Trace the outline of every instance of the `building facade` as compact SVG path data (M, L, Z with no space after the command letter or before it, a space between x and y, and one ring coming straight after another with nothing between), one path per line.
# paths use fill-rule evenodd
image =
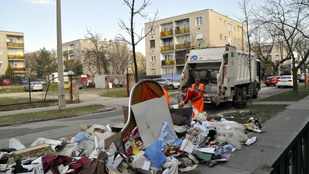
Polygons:
M23 77L25 76L25 67L24 46L24 34L21 32L4 31L0 31L0 76L5 74L5 73L7 69L8 65L10 65L15 74L20 76Z
M83 67L83 74L92 75L94 74L88 69L95 69L96 67L92 65L90 68L85 59L86 55L84 54L85 50L88 50L95 49L94 43L87 39L79 39L73 41L67 42L62 44L63 58L64 63L71 61L75 62L76 61L80 61ZM127 52L127 59L129 59L129 55L128 46L126 43L120 42L115 42L111 40L108 41L106 40L102 41L98 41L97 43L97 47L100 52L104 53L109 63L109 73L107 74L115 74L115 67L115 63L113 63L115 59L113 56L115 52L115 50L122 51Z
M198 49L208 47L213 47L224 46L228 44L235 46L240 50L246 50L246 32L243 24L224 15L218 13L212 10L207 9L205 10L199 11L168 18L154 21L154 23L150 22L145 24L145 29L146 33L150 31L145 40L146 54L146 74L149 75L177 74L181 74L186 61L188 52L192 49Z
M260 60L263 60L264 62L262 65L263 71L263 75L266 76L275 75L274 73L275 73L273 68L270 63L269 65L267 62L272 62L276 65L277 64L288 56L286 47L283 42L275 42L273 43L271 42L269 43L253 44L252 47L253 52L255 52ZM275 74L278 75L287 74L291 74L291 60L286 60L278 66L279 68L278 74Z

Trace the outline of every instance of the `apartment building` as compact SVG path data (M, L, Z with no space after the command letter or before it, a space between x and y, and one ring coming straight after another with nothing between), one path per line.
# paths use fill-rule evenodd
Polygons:
M9 64L16 75L23 76L21 77L25 76L25 67L24 46L24 33L20 32L4 31L0 31L0 76L5 74L5 73Z
M146 54L146 74L149 75L177 74L181 74L186 61L188 52L192 49L198 49L208 47L213 47L224 46L228 44L235 46L240 50L246 50L246 31L243 24L226 16L209 9L199 11L172 17L154 21L154 25L150 22L145 24L145 29L146 33L150 31L145 40Z
M95 48L94 43L87 39L79 39L73 41L67 42L62 44L63 58L64 63L68 61L79 61L82 63L83 67L83 73L85 74L92 75L93 72L90 72L89 69L88 65L86 64L83 52L84 51L88 49L92 49ZM109 66L109 74L115 74L115 66L113 59L111 58L111 54L117 50L119 51L123 49L127 51L128 55L128 59L129 57L128 46L126 43L115 41L115 42L111 40L107 41L106 39L103 41L98 41L98 48L106 53L105 55L109 61L110 65ZM94 65L92 68L96 68Z
M267 59L267 61L271 61L275 64L277 64L282 60L287 57L287 52L286 47L283 42L273 42L275 43L270 42L269 43L253 44L252 49L257 55L259 59L263 60ZM287 74L291 73L291 60L287 60L279 65L279 74L277 75L283 74ZM264 75L268 76L274 73L273 67L270 64L264 63L262 66L264 73ZM296 53L293 54L296 55Z

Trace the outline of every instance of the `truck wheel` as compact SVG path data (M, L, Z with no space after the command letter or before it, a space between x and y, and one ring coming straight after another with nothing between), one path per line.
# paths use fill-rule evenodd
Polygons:
M235 91L234 97L234 101L237 101L242 100L243 96L243 92L242 92L241 88L236 88Z
M247 100L248 91L246 87L244 87L242 88L243 94L243 98L241 99L246 100Z
M252 96L252 98L257 98L258 94L258 88L256 88L255 92Z
M174 89L174 86L173 85L169 85L168 88L170 89Z

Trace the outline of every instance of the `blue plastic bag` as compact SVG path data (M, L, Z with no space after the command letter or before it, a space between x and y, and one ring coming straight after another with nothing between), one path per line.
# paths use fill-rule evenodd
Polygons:
M89 140L88 136L89 138L89 134L85 132L80 132L74 137L74 141L79 142L80 142L84 140Z
M161 133L159 139L159 140L163 142L163 146L167 144L172 145L170 146L175 145L176 145L175 141L175 137L173 133L169 124L168 120L166 119L164 122L164 123L161 129Z
M161 148L162 148L162 146L163 142L159 140L157 141L156 141L149 146L146 150L144 155L148 158L149 158L151 162L155 164L157 167L157 168L161 169L162 165L166 160L166 158Z

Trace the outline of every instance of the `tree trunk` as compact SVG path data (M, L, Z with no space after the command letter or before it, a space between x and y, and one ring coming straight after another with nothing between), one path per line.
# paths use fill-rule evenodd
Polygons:
M135 74L134 75L135 79L135 83L139 82L138 81L137 66L136 58L135 49L134 32L134 27L133 29L134 25L134 6L135 0L132 1L131 16L131 41L132 44L133 58L135 70Z

